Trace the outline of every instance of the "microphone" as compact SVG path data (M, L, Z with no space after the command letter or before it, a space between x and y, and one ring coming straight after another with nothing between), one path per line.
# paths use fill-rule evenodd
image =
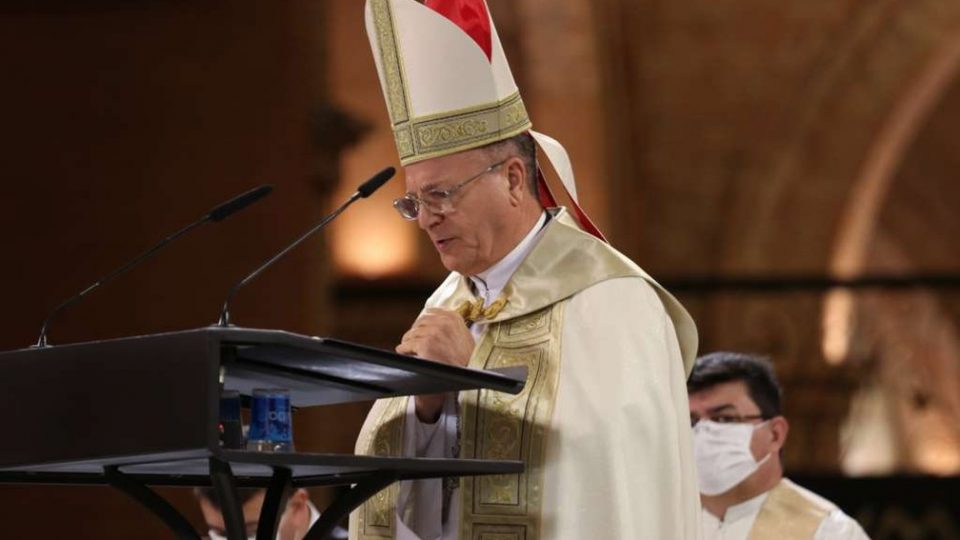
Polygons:
M323 228L357 200L368 197L393 177L396 171L393 167L387 167L379 172L362 184L358 188L348 199L335 210L324 218L316 225L298 238L274 256L258 267L230 289L221 310L217 326L224 327L231 326L229 309L232 301L239 290L273 264L308 238Z
M246 207L270 193L273 189L273 185L261 185L215 207L202 217L171 235L165 238L149 249L119 268L101 278L80 292L57 306L47 317L43 323L38 341L33 347L42 348L49 346L47 335L50 324L57 314L66 307L78 301L93 291L131 269L170 243L191 230L207 222L218 222Z

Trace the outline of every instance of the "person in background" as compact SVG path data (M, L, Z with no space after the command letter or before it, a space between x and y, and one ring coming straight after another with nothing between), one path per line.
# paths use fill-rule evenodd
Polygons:
M781 453L789 432L789 423L781 411L781 390L770 363L761 357L733 352L716 352L697 358L687 384L696 463L702 504L701 525L704 540L860 540L869 539L858 523L829 501L795 484L783 476Z
M320 518L320 513L310 500L307 491L303 489L296 489L288 499L286 508L280 519L277 532L277 540L302 540L312 526ZM194 492L208 529L208 539L213 540L226 540L225 526L218 498L215 491L210 488L195 488ZM251 540L255 539L257 528L266 490L257 488L239 488L238 493L242 502L242 508L247 537ZM331 536L334 540L344 539L348 536L345 529L338 527Z

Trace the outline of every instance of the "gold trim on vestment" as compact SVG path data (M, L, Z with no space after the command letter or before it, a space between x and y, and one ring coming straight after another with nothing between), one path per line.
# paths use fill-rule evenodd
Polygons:
M595 284L606 280L627 277L640 277L650 284L657 293L675 326L680 340L685 364L692 361L696 353L696 330L692 320L680 304L651 277L628 258L578 227L564 208L549 209L551 217L540 236L534 249L510 279L502 294L510 301L491 321L503 321L539 310L557 301L571 296ZM467 278L453 272L428 301L428 306L456 310L463 302L474 298ZM519 296L514 291L523 292Z
M683 308L636 265L598 239L580 230L563 209L550 209L551 216L532 249L504 288L505 306L486 320L488 327L470 358L470 367L481 368L526 365L529 377L523 391L515 396L485 390L461 393L461 458L520 459L527 465L525 474L461 479L461 540L539 540L542 516L541 511L545 448L559 382L563 313L567 299L598 282L618 278L642 278L653 286L671 316L681 342L685 365L696 354L695 328ZM396 419L406 415L406 398L377 401L361 433L356 452L365 454L402 448L403 425ZM439 307L454 311L475 298L467 278L453 272L426 302L426 308ZM396 515L396 489L363 506L355 515L375 516ZM354 539L372 540L387 529L372 527L370 519ZM693 332L693 343L682 341Z
M782 479L770 492L763 504L747 540L809 540L813 538L821 523L836 507L824 499L814 499L801 492L790 480Z
M409 396L377 400L367 417L375 422L375 426L371 429L365 424L358 438L356 448L357 454L397 457L402 456L404 426ZM395 518L399 484L395 483L367 500L358 511L353 512L350 517L350 538L366 540L394 539L396 526Z
M481 298L477 298L472 301L464 301L459 305L455 311L463 318L464 322L469 324L481 321L494 319L507 304L509 300L506 295L502 295L489 306L484 307L485 299Z
M527 383L520 394L511 395L485 390L462 393L462 429L461 458L520 460L527 466L524 474L461 478L461 502L460 539L534 540L540 538L544 464L547 434L550 428L559 380L561 335L565 300L534 313L492 325L471 359L471 368L490 369L511 366L526 366L528 373Z

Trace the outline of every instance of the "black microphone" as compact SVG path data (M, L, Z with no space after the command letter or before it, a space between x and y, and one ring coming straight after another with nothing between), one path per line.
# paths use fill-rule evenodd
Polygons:
M103 277L56 307L43 322L39 339L34 347L41 348L49 346L47 336L49 325L57 314L68 306L78 301L93 291L129 270L154 254L165 246L191 230L207 222L218 222L269 194L273 190L273 185L262 185L217 206L197 220L164 239L126 264Z
M357 190L350 200L345 204L350 205L356 197L363 198L367 198L373 193L381 187L394 176L396 170L392 167L387 167L376 174L368 180L359 186Z
M396 170L392 167L387 167L376 174L360 186L341 206L325 217L315 226L302 235L278 253L257 268L229 290L221 311L217 325L222 327L231 326L229 309L231 302L239 290L259 275L270 266L304 241L327 225L358 199L368 197L394 176Z
M255 202L270 193L273 189L272 185L265 184L244 193L224 203L211 210L204 218L210 221L218 222Z

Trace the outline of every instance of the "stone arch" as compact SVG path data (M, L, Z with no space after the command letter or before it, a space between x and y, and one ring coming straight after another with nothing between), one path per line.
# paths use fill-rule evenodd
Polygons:
M947 2L930 0L907 4L879 2L863 10L848 35L838 41L833 57L826 62L809 100L802 104L794 134L767 168L758 167L746 190L738 192L735 216L727 231L722 265L730 272L833 273L843 278L857 275L867 268L878 220L903 159L932 112L953 84L960 60L960 6ZM819 349L822 305L820 301L770 298L753 300L727 299L715 302L712 313L717 335L744 336L741 326L756 324L739 315L747 304L767 305L768 310L789 312L793 330L779 334L769 346L782 356L778 369L789 382L787 392L793 398L791 412L805 427L796 433L805 447L818 449L813 453L787 455L789 460L808 469L835 468L837 456L844 452L839 440L840 422L847 412L849 396L866 370L883 372L882 366L858 365L835 368L824 363ZM852 308L855 304L841 292L827 300ZM917 309L937 311L929 302L919 302ZM901 466L909 448L896 452Z
M897 155L901 155L923 117L949 82L956 62L956 36L960 31L960 5L944 0L923 0L909 3L874 2L849 24L848 33L834 44L832 58L826 59L811 85L811 94L799 107L789 140L777 151L769 166L760 166L735 201L734 222L727 228L724 259L729 270L747 270L759 266L770 267L770 256L775 256L778 271L821 271L832 267L835 242L851 198L873 189L882 196L883 177L896 171ZM803 249L776 249L789 235L803 237ZM822 218L818 223L808 217L816 209ZM755 226L759 224L777 223L777 228Z

